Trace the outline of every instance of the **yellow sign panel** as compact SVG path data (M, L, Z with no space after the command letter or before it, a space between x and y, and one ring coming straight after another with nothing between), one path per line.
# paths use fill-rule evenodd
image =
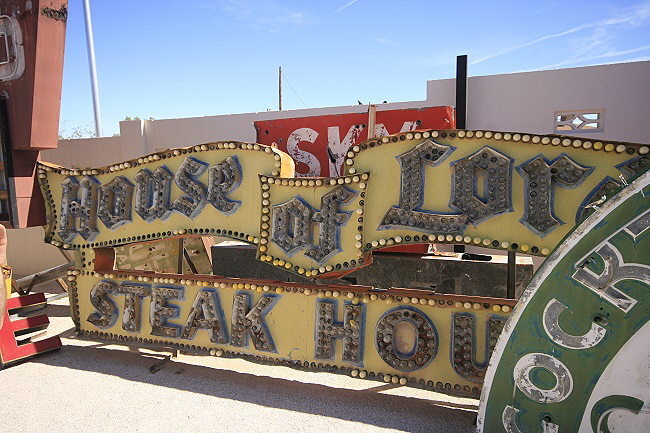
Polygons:
M584 215L646 164L648 147L627 143L606 143L565 137L478 131L426 131L400 134L367 141L350 149L346 163L348 176L337 178L293 178L294 163L288 155L267 146L243 143L217 143L164 152L102 169L70 170L44 164L39 167L39 177L49 207L47 237L55 245L73 249L114 246L188 234L215 234L257 244L259 259L300 274L313 276L350 270L369 263L371 250L402 243L464 243L546 256Z
M80 333L87 336L142 344L163 346L284 365L303 369L336 372L371 379L427 388L460 395L479 395L488 357L515 301L490 298L474 298L403 289L374 291L358 286L329 285L307 286L297 284L217 278L205 276L182 276L170 274L145 275L126 271L98 274L91 271L76 271L70 276L73 316Z
M165 238L187 233L204 234L215 234L252 242L259 236L260 192L258 174L293 176L293 161L285 154L271 147L255 144L229 142L207 144L191 148L166 151L113 166L97 169L73 170L46 164L39 165L39 178L48 209L47 215L48 223L46 236L57 246L76 249L80 248L112 246Z
M629 177L639 166L639 161L647 153L648 147L627 143L612 143L566 137L484 131L425 131L395 135L368 141L350 149L346 161L347 173L370 173L366 199L374 211L367 213L364 231L364 251L373 250L397 243L445 243L466 244L517 251L537 255L547 255L575 225L590 202L596 202L625 182L619 176Z
M258 254L259 259L309 277L317 275L354 269L369 263L369 255L363 252L363 221L365 210L365 191L369 176L366 172L362 174L336 178L309 178L287 179L262 176L260 180L262 190L261 227Z

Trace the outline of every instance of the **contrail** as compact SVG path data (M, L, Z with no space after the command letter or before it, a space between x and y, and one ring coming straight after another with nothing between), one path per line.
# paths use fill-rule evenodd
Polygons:
M342 11L343 10L347 8L358 1L359 0L352 0L346 4L333 12L333 14L335 14Z
M473 65L513 51L528 47L544 41L572 34L590 28L628 23L638 20L644 20L650 17L650 2L646 2L635 6L629 14L619 18L611 18L595 22L577 26L562 32L546 35L531 41L504 49L483 57L470 63Z
M590 56L579 58L575 58L549 65L547 65L537 68L538 70L549 69L558 67L573 63L604 59L623 56L634 53L642 51L650 50L650 45L646 45L631 49L619 51L609 51L605 53L598 55ZM647 56L634 59L625 59L625 62L640 61L647 60Z

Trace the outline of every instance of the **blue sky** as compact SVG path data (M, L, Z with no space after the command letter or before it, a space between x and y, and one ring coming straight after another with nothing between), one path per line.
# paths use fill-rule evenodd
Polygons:
M284 76L283 109L292 109L372 103L426 99L426 80L455 77L456 55L468 54L470 75L486 75L650 59L650 2L616 0L532 1L437 1L337 0L308 2L295 0L195 0L184 2L160 0L91 0L91 5L104 135L119 133L119 122L127 116L160 119L262 111L278 108L278 67L282 65ZM69 0L60 131L65 135L77 128L94 131L92 104L83 17L82 0Z

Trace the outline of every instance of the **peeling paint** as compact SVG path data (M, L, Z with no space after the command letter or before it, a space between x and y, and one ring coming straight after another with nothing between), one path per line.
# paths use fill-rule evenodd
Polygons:
M64 3L59 10L51 8L46 6L41 9L41 14L48 17L58 21L66 22L68 15L67 7ZM31 2L27 2L30 3L30 9L31 7Z

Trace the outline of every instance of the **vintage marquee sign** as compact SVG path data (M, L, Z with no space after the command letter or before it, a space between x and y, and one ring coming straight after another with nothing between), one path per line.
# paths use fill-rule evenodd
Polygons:
M646 173L631 184L578 227L546 261L526 290L499 341L487 375L478 418L479 432L641 432L650 429L650 388L647 380L650 366L650 254L650 173Z
M359 286L296 283L116 270L113 247L180 236L220 235L256 244L258 259L307 277L334 277L370 263L373 249L399 244L436 242L465 243L546 255L592 207L647 164L648 147L628 143L592 142L557 136L539 136L488 131L417 131L379 138L353 146L346 155L346 175L334 178L294 178L294 161L279 150L258 144L227 142L166 151L108 167L72 170L42 163L39 173L43 194L49 206L46 236L55 245L76 251L77 269L70 274L72 315L82 335L144 344L170 346L310 369L339 372L438 390L459 395L479 394L488 358L515 301L446 295L408 289L375 290Z
M90 337L141 344L170 347L222 356L235 356L258 362L271 363L309 370L333 372L470 396L478 397L489 355L514 303L510 300L433 294L429 292L405 289L386 292L374 291L369 287L336 285L303 285L270 281L167 274L146 274L130 271L101 270L97 273L85 267L70 274L73 317L81 334ZM92 250L87 250L83 259L92 259Z
M346 163L347 173L368 173L372 179L365 198L377 211L365 216L364 251L372 250L396 243L413 243L432 242L462 243L546 256L590 210L589 204L611 194L613 190L634 172L646 169L649 162L647 146L576 139L569 137L483 131L427 131L395 135L363 143L350 149Z
M464 243L546 256L582 217L591 211L590 204L601 200L637 171L645 169L650 161L647 146L628 143L604 143L557 136L538 136L487 131L427 131L386 136L351 147L346 160L346 176L334 178L293 178L294 166L290 156L272 147L245 143L216 143L168 151L105 168L71 170L42 164L39 175L49 209L46 236L55 245L74 249L107 247L189 234L216 234L257 244L259 259L306 276L341 273L368 263L368 252L389 245L417 243Z

